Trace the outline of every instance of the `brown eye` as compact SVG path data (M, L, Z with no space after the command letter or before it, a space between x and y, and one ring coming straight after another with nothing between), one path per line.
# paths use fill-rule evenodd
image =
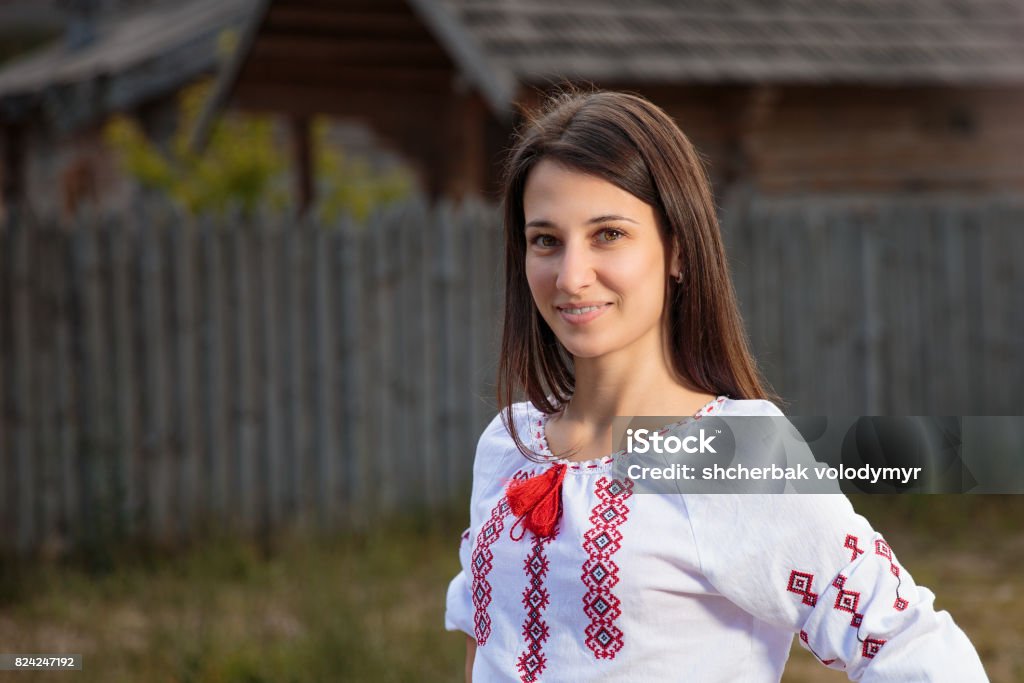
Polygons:
M600 241L605 242L612 242L620 239L625 235L622 231L610 228L600 232Z
M532 239L531 243L544 248L549 248L557 246L557 239L548 234L539 234Z

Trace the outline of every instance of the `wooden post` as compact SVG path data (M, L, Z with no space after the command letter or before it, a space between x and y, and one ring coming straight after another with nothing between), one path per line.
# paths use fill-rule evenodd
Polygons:
M447 147L441 156L445 174L443 187L446 195L455 199L459 199L468 194L483 194L486 179L485 138L486 108L481 98L477 93L467 90L452 94L448 119Z
M7 123L3 128L3 157L0 169L0 204L8 215L19 207L24 198L25 193L24 172L25 167L24 142L24 137L27 131L23 124Z
M718 179L722 186L716 189L719 196L727 195L731 187L738 186L743 187L746 182L756 183L758 176L758 162L752 142L758 131L772 115L781 97L779 90L774 86L756 85L745 91L733 117L728 146L730 153Z
M293 116L291 120L296 186L296 206L300 215L305 214L314 202L315 194L312 146L309 116Z

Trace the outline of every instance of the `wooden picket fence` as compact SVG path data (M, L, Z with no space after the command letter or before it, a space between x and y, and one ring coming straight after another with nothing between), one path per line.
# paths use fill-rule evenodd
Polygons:
M772 384L788 403L786 413L800 415L1024 415L1024 202L1015 197L916 198L912 195L883 201L876 198L796 198L788 200L738 199L723 209L723 229L735 284L754 352Z
M478 204L428 206L415 201L358 225L346 221L330 226L270 219L191 223L165 207L150 207L132 216L88 222L67 233L37 225L0 231L0 376L4 408L0 431L0 542L20 552L126 535L173 542L206 527L258 534L287 525L325 529L366 526L383 513L419 505L431 509L466 487L476 438L493 414L493 374L498 339L499 229L494 210Z
M366 225L300 223L269 217L192 223L165 206L143 206L128 216L84 220L75 230L8 224L0 235L0 551L52 553L76 544L128 537L173 542L210 529L262 535L284 527L327 529L365 528L399 508L429 510L467 492L475 441L494 412L493 386L500 329L501 249L499 218L492 206L412 203L375 215ZM1024 207L1014 202L813 201L737 201L724 207L723 226L735 280L755 351L792 414L1021 414L1024 403Z

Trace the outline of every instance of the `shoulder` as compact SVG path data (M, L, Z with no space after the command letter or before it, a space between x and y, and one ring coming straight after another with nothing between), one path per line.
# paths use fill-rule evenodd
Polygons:
M540 413L527 401L516 403L511 406L512 419L510 425L506 425L505 410L501 410L493 417L480 436L478 443L478 454L481 449L493 449L504 450L508 448L516 449L509 427L515 429L520 439L529 447L534 439L534 427L539 430L542 424Z
M527 461L513 439L508 427L515 429L520 441L528 448L535 450L541 438L542 421L540 412L528 402L519 402L511 406L512 418L510 424L506 425L505 410L500 410L490 421L481 434L477 443L474 464L474 480L487 482L498 476L508 476Z
M761 399L736 399L726 398L720 407L716 414L721 415L744 416L761 416L780 417L785 415L774 403Z

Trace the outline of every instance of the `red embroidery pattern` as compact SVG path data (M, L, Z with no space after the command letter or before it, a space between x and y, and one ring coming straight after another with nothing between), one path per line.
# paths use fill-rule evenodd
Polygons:
M872 638L868 638L863 641L862 648L862 655L867 658L874 658L875 656L886 641Z
M909 605L909 601L899 595L899 591L902 581L901 573L900 569L896 563L891 548L883 539L875 540L875 554L887 560L890 565L890 571L897 579L896 598L892 607L898 611L904 611Z
M850 623L851 627L859 628L863 620L864 614L857 612L860 595L858 591L848 591L844 589L846 578L840 573L833 582L833 586L839 589L834 606L836 609L850 613L853 615Z
M492 510L488 521L483 524L477 536L476 545L471 556L471 569L473 574L472 591L472 598L475 610L474 617L474 630L476 639L479 646L485 645L491 632L491 620L487 610L492 600L492 588L487 577L493 566L493 554L489 547L501 536L505 518L511 511L506 497L503 496ZM518 472L514 478L526 477L526 473Z
M524 568L529 581L523 593L523 604L526 609L526 618L523 625L523 635L526 639L526 648L517 660L517 669L520 673L520 680L524 683L533 683L539 679L547 664L546 656L543 651L543 645L549 636L549 628L542 615L550 600L549 592L543 583L549 567L549 561L544 552L544 545L552 541L558 534L558 529L549 537L535 537L531 553L525 560Z
M864 554L863 550L859 549L858 544L858 537L848 534L845 539L844 547L851 550L852 552L850 560L852 562L860 555Z
M894 562L892 552L890 547L884 540L880 539L875 541L875 551L876 555L883 557L889 561L890 565L890 570L893 575L898 578L900 577L900 569Z
M787 590L797 594L803 596L803 603L813 607L816 603L818 595L812 591L813 578L812 574L797 571L793 570L790 575Z
M576 471L583 469L596 469L614 462L614 454L605 456L596 462L590 463L574 463L569 465L569 470Z
M631 496L633 485L632 480L621 481L602 476L596 483L596 493L600 500L595 506L589 518L592 526L584 535L583 547L589 556L582 566L582 580L588 590L583 599L584 610L591 622L586 628L586 644L598 659L612 659L623 646L623 633L614 623L621 613L619 598L612 593L612 588L619 582L618 567L612 557L621 547L622 535L618 528L627 518L629 510L625 502Z
M866 658L874 658L886 640L868 637L862 640L859 635L859 630L863 622L864 614L857 611L861 592L844 589L848 578L840 573L830 584L838 590L834 604L835 609L852 614L850 626L858 630L857 638L862 644L862 655ZM804 604L815 605L818 596L812 592L813 575L793 570L790 575L788 591L804 596ZM875 554L888 560L891 573L898 579L896 600L893 607L901 612L909 606L909 602L898 594L901 583L901 572L895 561L890 547L883 539L875 540ZM851 562L864 553L858 546L858 538L847 533L843 546L851 551ZM818 656L810 646L806 631L800 631L800 639L816 657ZM829 665L837 660L820 660L824 664Z
M695 420L699 420L706 415L714 413L716 409L719 409L727 398L726 396L719 396L712 403L699 410L693 416Z

